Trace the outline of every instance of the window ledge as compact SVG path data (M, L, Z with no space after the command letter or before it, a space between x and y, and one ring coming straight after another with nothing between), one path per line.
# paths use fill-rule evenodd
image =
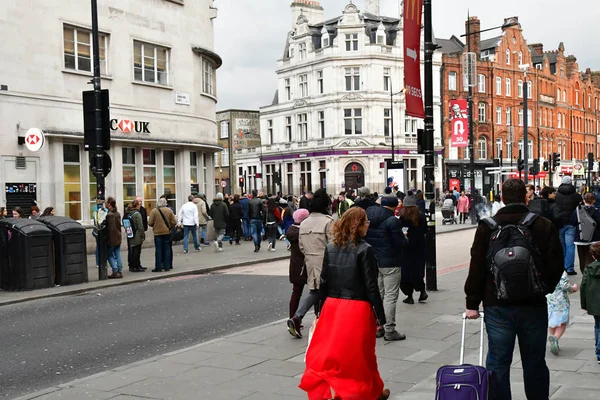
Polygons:
M174 87L170 86L169 86L157 84L145 82L133 80L132 83L133 84L138 85L151 87L168 90L172 91Z
M216 102L218 102L218 100L216 96L212 95L211 95L207 93L202 92L201 95L202 96L207 97L215 101Z
M69 69L63 68L62 71L63 73L82 76L93 78L93 73L89 72L82 71ZM101 75L101 79L108 80L112 80L113 78L112 76L106 75Z
M166 1L181 5L183 6L184 4L184 0L166 0Z

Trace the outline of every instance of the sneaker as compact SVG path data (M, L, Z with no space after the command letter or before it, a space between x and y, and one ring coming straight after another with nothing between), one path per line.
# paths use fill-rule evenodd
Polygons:
M597 359L598 364L600 364L600 356L598 356Z
M184 254L188 254L188 250L184 250L183 253Z
M550 336L549 336L548 340L550 343L550 350L554 355L558 355L559 353L559 348L558 339L556 338L557 337L552 335Z
M218 252L223 252L223 248L221 247L219 247L218 250Z
M194 250L197 252L201 252L201 248L200 247Z
M376 338L380 338L384 337L385 333L385 332L383 328L378 328L376 332Z
M399 341L407 339L405 334L402 334L396 331L392 331L394 332L385 332L384 336L384 340L387 341Z
M217 241L213 242L213 244L215 248L215 252L218 252L219 250L219 246L217 242L215 242Z
M206 246L210 246L211 245L208 241L203 243L205 247Z
M428 295L425 290L423 290L420 295L418 302L424 302L428 299Z
M270 252L274 252L277 250L274 248L270 248L269 250Z
M297 338L302 338L301 329L301 320L297 317L293 317L287 321L288 330L291 335Z
M270 241L268 244L268 250L270 251L272 247L272 243Z
M280 241L282 241L286 239L286 236L282 234L279 238Z

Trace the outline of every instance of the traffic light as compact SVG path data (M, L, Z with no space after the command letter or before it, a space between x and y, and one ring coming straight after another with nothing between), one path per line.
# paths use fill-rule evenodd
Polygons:
M94 91L83 91L84 130L84 150L95 152L97 144L96 141L96 121ZM100 97L101 118L100 125L102 133L102 140L103 150L109 150L111 144L110 121L109 93L108 89L102 89Z
M240 177L239 180L239 186L242 188L244 188L244 177Z
M534 172L532 175L538 175L540 171L540 164L539 159L534 159L532 168Z
M524 160L520 158L518 160L518 170L519 172L524 170Z
M544 161L543 164L543 171L548 172L549 170L549 163L548 161Z
M590 152L589 154L588 152L588 169L589 171L593 170L594 158L594 154Z
M559 165L560 167L560 161L561 161L560 157L560 153L558 153L554 152L552 155L552 169L554 172Z

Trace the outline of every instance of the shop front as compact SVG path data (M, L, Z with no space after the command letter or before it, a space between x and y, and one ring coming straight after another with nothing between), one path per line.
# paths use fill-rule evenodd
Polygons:
M452 191L456 187L458 191L473 192L471 185L471 180L470 165L468 160L465 162L446 162L446 179L444 189ZM487 168L493 167L493 163L475 162L474 175L475 190L479 191L480 194L487 194L495 190L495 177Z

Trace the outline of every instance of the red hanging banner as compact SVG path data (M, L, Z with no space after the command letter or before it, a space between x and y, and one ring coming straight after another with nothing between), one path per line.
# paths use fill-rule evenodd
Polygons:
M451 130L452 134L451 145L453 147L468 147L468 135L469 127L467 103L467 100L451 100L449 103L450 108L449 113L449 118L451 125Z
M406 105L406 114L418 118L425 118L421 82L420 61L422 8L423 0L404 0L403 16L404 38L403 42L404 48L404 74Z

